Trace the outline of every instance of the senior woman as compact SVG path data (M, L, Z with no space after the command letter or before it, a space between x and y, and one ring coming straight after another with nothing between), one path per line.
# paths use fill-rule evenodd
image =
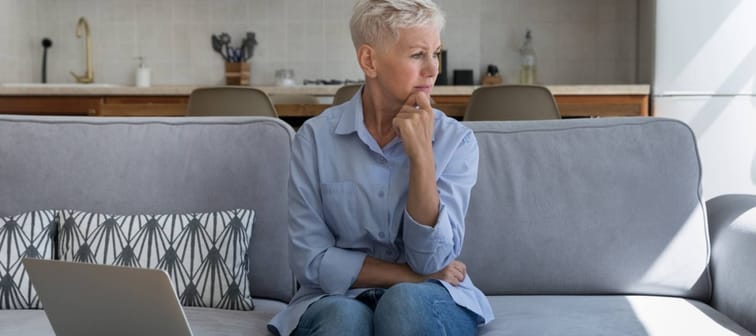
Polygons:
M478 148L474 135L469 129L430 106L430 93L438 73L438 56L441 48L440 33L445 20L438 7L430 0L361 0L355 5L350 25L358 62L365 75L365 85L351 100L308 120L300 129L293 142L289 196L290 218L289 226L290 264L301 286L289 306L270 321L269 330L284 335L476 335L478 327L494 318L485 296L473 285L462 262L456 260L462 248L465 216L471 190L477 178Z

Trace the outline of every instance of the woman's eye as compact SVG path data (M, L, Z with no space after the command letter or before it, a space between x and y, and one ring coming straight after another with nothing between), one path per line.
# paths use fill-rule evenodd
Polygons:
M423 53L417 53L410 56L414 59L421 59L423 57Z
M440 59L441 53L442 52L436 52L433 54L434 58L438 59L439 57Z

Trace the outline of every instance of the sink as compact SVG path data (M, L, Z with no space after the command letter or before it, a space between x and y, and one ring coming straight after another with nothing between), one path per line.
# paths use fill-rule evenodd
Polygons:
M124 87L124 85L113 84L97 83L84 84L78 83L2 83L0 87L6 87L29 88L111 88Z

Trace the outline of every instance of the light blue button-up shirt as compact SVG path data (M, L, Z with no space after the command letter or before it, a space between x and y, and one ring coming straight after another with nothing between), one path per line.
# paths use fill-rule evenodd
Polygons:
M329 108L320 115L310 119L300 128L293 143L289 195L289 254L291 267L301 286L288 307L272 319L269 326L286 336L295 329L301 316L310 304L325 295L344 295L356 298L366 288L350 289L361 269L364 259L368 255L385 261L409 264L417 273L428 274L439 271L460 255L464 238L464 221L471 190L477 179L478 159L478 146L472 131L438 110L434 110L434 131L432 140L440 205L435 228L419 224L406 212L409 178L409 161L400 139L396 138L382 148L369 133L364 123L361 95L357 94L347 103ZM494 318L488 300L473 284L469 274L458 287L440 280L456 303L478 314L480 324L486 324Z

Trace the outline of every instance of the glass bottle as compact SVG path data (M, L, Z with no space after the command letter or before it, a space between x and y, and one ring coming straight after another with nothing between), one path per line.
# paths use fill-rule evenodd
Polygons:
M533 46L531 31L527 30L524 43L520 49L521 61L521 65L519 79L520 84L536 84L536 55Z

